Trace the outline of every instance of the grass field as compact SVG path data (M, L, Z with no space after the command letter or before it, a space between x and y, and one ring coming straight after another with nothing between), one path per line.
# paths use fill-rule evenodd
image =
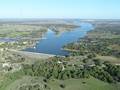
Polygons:
M56 80L58 81L55 80L54 82L52 81L49 83L52 88L52 90L120 90L120 89L119 85L111 85L107 83L105 83L101 81L94 78L89 78L91 79L73 79L62 81L60 81ZM59 87L61 86L60 85L61 83L65 84L66 87L64 89Z
M120 88L119 84L109 84L102 81L96 79L92 77L88 79L74 79L62 80L58 80L52 79L46 82L48 83L46 83L43 81L43 77L37 77L23 76L24 77L9 82L8 80L8 84L6 81L6 85L7 87L4 86L4 88L0 88L0 90L19 90L19 87L25 85L30 85L39 84L41 87L41 89L39 90L49 90L42 87L45 85L45 83L49 88L50 86L50 90L120 90ZM64 84L65 86L64 88L60 87L61 84ZM34 89L37 90L39 89ZM25 90L27 90L26 88ZM32 90L31 88L30 90Z
M111 63L116 64L120 64L120 59L112 56L103 56L97 55L97 57L96 58L101 60L102 61L109 61Z

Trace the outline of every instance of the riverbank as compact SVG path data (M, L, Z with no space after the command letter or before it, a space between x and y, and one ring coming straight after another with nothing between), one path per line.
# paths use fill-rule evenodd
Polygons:
M77 42L71 43L69 44L64 47L66 51L70 51L73 56L83 55L87 55L90 54L91 56L89 57L93 58L96 56L96 57L96 58L101 60L102 61L104 62L105 61L109 62L113 64L117 64L116 65L120 63L119 61L120 57L120 29L119 31L120 26L120 22L117 22L117 24L114 24L114 21L113 23L108 21L109 22L105 22L103 26L103 22L99 23L94 23L95 27L93 30L89 31L88 32L86 36L81 39L80 38ZM100 57L102 57L101 59L98 57ZM104 59L103 56L104 57L105 57ZM111 58L112 56L112 60ZM116 59L113 59L114 58Z
M70 52L79 52L79 50L72 49L66 48L68 47L64 47L60 50L64 50Z
M22 55L25 54L24 58L25 57L30 56L29 58L35 59L33 58L40 58L41 56L41 59L46 57L47 59L49 56L50 55L42 54L34 54L35 52L34 53L30 52L30 53L24 51L20 51L25 49L28 48L35 48L36 42L37 44L39 40L47 39L42 37L44 36L45 32L46 33L48 28L51 27L51 28L55 28L55 33L56 31L60 33L64 31L67 31L72 30L72 29L77 27L76 25L72 24L64 24L66 23L62 24L56 23L57 24L50 23L48 24L46 20L46 24L44 23L45 24L40 23L40 24L36 22L36 24L29 24L29 22L25 23L26 24L13 23L15 24L8 22L10 23L4 23L0 24L0 38L2 39L0 43L0 55L1 59L0 61L3 62L11 61L11 59L15 60L16 62L17 58L17 57L8 52L9 49L16 50L17 54L18 52ZM11 41L11 39L13 40L15 41ZM2 41L5 40L4 42ZM53 30L54 32L54 29ZM10 42L7 42L8 41Z
M15 23L17 24L11 24L10 22L8 23L4 23L0 24L0 39L1 37L3 41L4 39L6 43L8 40L11 41L8 39L12 39L15 40L10 42L13 43L17 42L18 45L20 42L19 48L21 47L22 50L25 47L29 47L32 43L35 44L36 42L37 41L41 39L39 38L43 38L44 34L48 31L47 30L49 27L53 29L52 30L58 33L60 33L64 31L68 31L73 29L74 28L79 27L73 24L61 24L57 23L59 24L55 23L57 24L50 23L48 24L46 20L46 24L44 21L44 24L42 24L38 22L38 24L36 21L36 24L29 24L29 22L24 24L22 23L23 24L19 23L21 24ZM24 45L24 47L21 46L21 43L25 44ZM7 41L6 39L7 37Z
M21 56L33 59L47 59L51 57L52 57L56 56L51 54L37 53L33 52L21 51L11 49L7 50L11 52L11 53L21 55Z

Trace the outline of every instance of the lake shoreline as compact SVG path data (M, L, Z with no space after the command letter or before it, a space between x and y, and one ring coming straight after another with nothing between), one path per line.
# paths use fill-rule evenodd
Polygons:
M53 31L55 30L49 29L49 30L45 35L44 37L48 39L43 40L39 40L32 48L26 48L25 51L35 52L40 53L46 53L58 55L67 55L70 53L66 51L68 50L64 50L62 49L64 45L65 45L72 42L76 41L80 38L82 38L86 35L89 30L91 30L92 26L90 23L82 23L79 27L79 28L77 27L71 30L64 32L58 36L57 34L56 36L56 32Z

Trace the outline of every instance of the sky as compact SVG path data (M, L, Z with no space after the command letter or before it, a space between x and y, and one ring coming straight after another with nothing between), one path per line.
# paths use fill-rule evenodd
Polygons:
M120 0L0 0L0 18L72 18L89 19L120 19Z

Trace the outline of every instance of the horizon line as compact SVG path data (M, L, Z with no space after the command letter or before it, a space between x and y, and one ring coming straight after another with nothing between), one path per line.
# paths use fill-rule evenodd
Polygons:
M0 18L0 20L8 20L6 19L10 20L15 19L13 20L18 19L19 20L26 19L30 20L31 19L40 19L38 20L42 19L44 20L45 19L61 19L59 20L66 19L74 19L87 20L119 20L120 18Z

